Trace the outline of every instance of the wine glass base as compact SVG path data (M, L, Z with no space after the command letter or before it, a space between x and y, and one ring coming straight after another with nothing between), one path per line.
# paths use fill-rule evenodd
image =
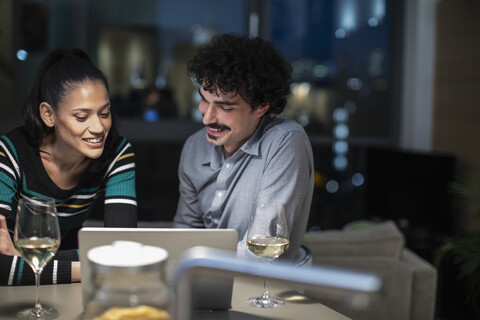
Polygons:
M18 319L31 320L51 320L56 319L60 316L59 315L58 311L52 308L44 308L39 312L35 309L29 309L21 311L17 313L17 317Z
M267 297L261 296L259 297L252 297L246 300L248 305L256 307L261 308L272 308L282 306L286 303L282 300L277 299L272 297Z

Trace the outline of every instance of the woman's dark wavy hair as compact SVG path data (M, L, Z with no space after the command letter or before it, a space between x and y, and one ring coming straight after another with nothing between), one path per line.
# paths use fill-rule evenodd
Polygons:
M203 86L204 90L213 93L219 89L222 93L238 92L253 110L261 106L271 105L267 113L280 114L286 105L290 89L292 68L284 59L279 51L269 42L259 37L251 37L232 34L226 34L213 38L210 44L200 47L197 53L188 63L187 72L194 83Z
M80 49L66 49L60 48L52 51L46 56L42 60L26 99L23 111L24 123L27 131L31 137L35 146L39 147L43 141L54 129L46 126L41 117L39 107L42 102L48 103L57 112L60 104L68 95L72 89L77 87L86 81L99 82L103 83L108 93L109 91L108 81L105 74L99 69L94 64L87 54ZM104 150L99 160L104 160L110 151L119 134L119 130L116 117L112 111L112 125L108 135Z

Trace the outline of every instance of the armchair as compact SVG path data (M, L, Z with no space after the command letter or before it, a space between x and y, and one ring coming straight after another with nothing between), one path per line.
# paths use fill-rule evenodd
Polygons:
M308 232L304 239L304 245L310 249L313 265L330 266L372 272L380 276L383 281L383 287L377 299L366 309L356 309L345 301L338 301L304 290L306 295L355 320L385 320L433 320L435 315L435 307L437 280L437 271L435 267L405 247L405 238L392 220L357 229L330 230L315 232Z

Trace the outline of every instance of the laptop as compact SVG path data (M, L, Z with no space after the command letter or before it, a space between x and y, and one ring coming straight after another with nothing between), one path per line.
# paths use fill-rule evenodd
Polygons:
M182 253L188 249L197 246L204 246L236 252L238 237L237 231L232 229L201 229L179 228L114 228L92 227L84 227L79 230L78 234L81 268L83 306L86 307L89 301L93 299L94 295L90 281L91 269L87 256L88 251L96 246L111 245L115 240L133 241L148 245L164 248L168 253L166 268L166 280L168 285L172 285L172 281L175 263ZM212 275L198 275L192 282L192 309L197 310L226 310L231 308L231 301L233 285L233 272L231 277L216 277Z

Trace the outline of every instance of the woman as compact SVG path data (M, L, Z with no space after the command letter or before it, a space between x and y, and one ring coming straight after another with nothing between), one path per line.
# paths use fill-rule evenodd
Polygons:
M135 166L133 149L130 143L118 135L118 128L111 110L107 78L92 62L86 53L78 49L58 49L49 53L42 61L27 98L24 110L24 126L15 129L0 137L0 285L19 285L34 284L34 276L31 269L19 255L12 242L11 237L15 222L16 207L20 198L33 196L55 198L62 236L61 248L43 271L41 284L69 283L80 280L77 238L77 232L87 218L97 197L104 196L104 223L106 227L137 227L137 212L135 188Z

